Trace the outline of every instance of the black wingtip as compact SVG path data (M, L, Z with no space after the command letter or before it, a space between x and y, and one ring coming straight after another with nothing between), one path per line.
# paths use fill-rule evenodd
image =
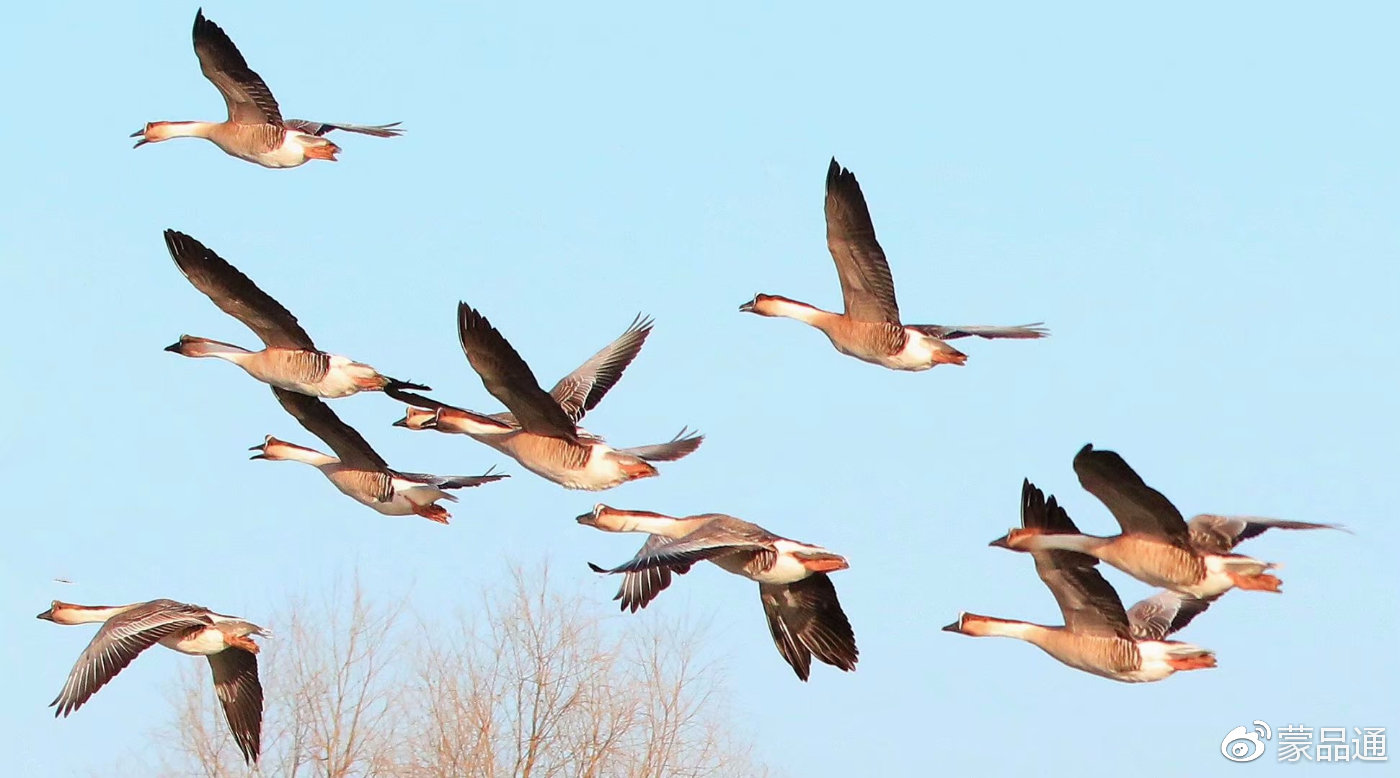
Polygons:
M413 390L422 391L433 391L430 386L389 378L383 390L387 393L391 391Z
M594 572L600 574L607 574L607 570L593 563L589 562L587 564L590 569Z

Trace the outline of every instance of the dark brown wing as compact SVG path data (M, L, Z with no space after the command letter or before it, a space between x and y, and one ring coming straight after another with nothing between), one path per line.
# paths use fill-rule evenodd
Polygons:
M1032 552L1037 572L1052 593L1063 614L1066 628L1075 633L1131 639L1129 620L1119 597L1114 589L1095 568L1068 560L1063 551Z
M1094 568L1098 560L1090 555L1069 551L1054 550L1032 552L1037 572L1054 596L1062 612L1066 627L1073 632L1093 635L1126 637L1130 634L1128 618L1115 590ZM1041 529L1054 534L1079 534L1078 529L1066 512L1052 496L1047 500L1037 487L1025 480L1023 484L1022 507L1022 523L1024 527Z
M556 399L542 389L528 365L498 331L478 312L463 302L458 307L459 338L467 358L489 392L506 406L525 430L531 433L573 441L577 440L575 425Z
M326 403L318 398L273 387L272 391L282 405L301 425L331 448L344 465L358 469L388 471L387 464L354 428L342 421Z
M1027 479L1023 479L1021 516L1022 526L1026 528L1041 529L1050 534L1082 534L1067 513L1057 502L1056 498L1052 495L1047 500L1042 491ZM1090 555L1071 551L1055 551L1042 553L1056 554L1061 566L1093 566L1097 564L1098 559Z
M592 410L616 383L630 363L637 355L651 331L654 322L649 318L644 318L639 314L624 333L558 382L549 393L576 424L588 410Z
M809 680L811 658L813 654L821 661L845 671L853 671L858 660L858 652L852 628L840 605L835 589L826 573L816 573L795 583L783 585L759 584L760 596L773 640L780 653L801 680Z
M249 68L243 57L231 40L220 27L205 18L201 9L197 14L193 29L194 48L203 73L218 89L226 101L229 119L236 124L245 125L269 124L281 127L282 123L279 107L269 88L258 74Z
M257 762L259 756L263 709L263 692L258 675L257 658L254 653L236 648L231 648L208 656L216 693L222 705L231 731L246 761L251 764Z
M1089 443L1074 458L1073 466L1082 486L1106 505L1120 525L1124 534L1148 535L1163 539L1185 550L1192 550L1189 530L1179 511L1164 495L1145 484L1135 471L1114 451L1096 450Z
M876 239L873 223L860 187L853 174L839 165L833 157L827 173L825 207L828 247L836 265L843 294L846 315L858 321L900 323L893 282L884 253Z
M164 234L167 247L177 266L194 287L210 298L221 310L239 320L253 330L267 347L277 348L317 350L312 340L299 324L295 316L238 270L194 238L168 228Z

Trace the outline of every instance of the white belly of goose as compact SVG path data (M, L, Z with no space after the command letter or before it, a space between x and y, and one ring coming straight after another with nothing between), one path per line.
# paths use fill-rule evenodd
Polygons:
M759 574L746 576L759 583L779 585L794 583L808 577L812 573L793 555L793 551L811 550L810 547L787 540L778 540L773 544L778 552L777 560L770 569Z
M374 382L379 373L369 366L339 355L331 355L326 375L318 382L305 385L311 390L307 393L331 399L349 396L365 389L365 384Z
M1183 645L1157 641L1144 641L1137 643L1141 659L1139 669L1122 674L1122 679L1129 682L1152 682L1164 679L1177 671L1168 663L1174 652L1180 650Z
M211 627L206 627L193 634L182 637L172 636L160 640L161 645L186 654L195 655L209 655L219 653L227 647L223 634L218 629Z
M408 515L414 513L414 506L427 505L442 499L455 501L456 498L435 486L420 483L394 477L391 481L393 496L389 502L375 504L376 510L387 515Z
M266 167L279 169L299 166L307 161L305 153L305 145L301 138L315 138L304 133L289 130L285 134L283 144L273 151L253 154L242 154L230 151L233 155Z

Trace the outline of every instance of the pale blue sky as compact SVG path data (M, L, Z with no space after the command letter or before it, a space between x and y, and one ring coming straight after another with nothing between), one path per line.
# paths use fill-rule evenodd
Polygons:
M1047 772L1225 775L1278 768L1272 756L1245 768L1220 757L1220 738L1238 723L1397 727L1396 471L1400 176L1395 93L1397 12L1387 4L1197 3L1147 10L1112 4L698 4L679 12L654 3L409 6L346 2L299 9L262 1L206 5L294 118L372 123L403 120L403 139L341 138L341 162L271 172L190 140L131 150L127 135L151 119L221 119L222 101L200 74L189 42L194 3L18 4L0 30L10 120L0 125L9 195L0 214L4 447L9 531L0 577L0 611L9 626L0 751L28 776L102 771L172 713L166 695L182 656L151 651L67 721L46 708L91 632L34 620L52 597L112 604L167 595L262 621L292 593L317 593L354 567L385 598L412 590L416 608L455 606L516 562L550 559L559 581L608 600L617 581L595 579L583 563L623 561L641 540L593 532L573 522L598 496L556 488L469 439L392 429L398 406L378 395L339 400L334 407L400 469L473 474L499 464L514 478L464 493L451 526L379 515L348 500L305 466L245 461L265 433L316 446L263 388L230 366L161 352L182 332L253 345L255 338L182 280L159 235L170 226L205 241L294 311L321 347L433 385L445 400L497 411L456 347L452 308L460 298L483 310L549 383L622 331L639 310L658 320L647 348L587 424L622 446L660 441L688 423L710 436L695 456L601 496L611 505L683 514L721 510L848 555L852 568L834 577L862 651L854 675L819 666L800 684L770 644L753 584L708 568L680 580L638 619L685 611L713 619L731 670L739 722L758 737L761 757L795 775ZM1061 667L1029 645L939 633L961 609L1057 624L1060 616L1027 558L985 547L1015 521L1022 477L1059 496L1085 531L1112 532L1109 514L1076 484L1069 461L1084 442L1118 451L1185 512L1242 512L1348 524L1356 533L1268 534L1243 550L1284 564L1285 594L1233 593L1182 635L1218 652L1220 667L1145 686L1120 685ZM1055 334L1044 342L966 342L968 365L902 375L839 356L814 330L736 312L758 290L835 307L841 298L822 232L822 181L832 154L860 178L909 320L964 324L1045 321ZM1128 601L1148 591L1112 570L1105 573Z

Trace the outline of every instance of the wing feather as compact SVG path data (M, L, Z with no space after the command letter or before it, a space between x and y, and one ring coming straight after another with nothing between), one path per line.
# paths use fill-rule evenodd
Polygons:
M1199 550L1220 554L1230 553L1239 543L1257 536L1270 529L1307 530L1318 529L1337 529L1345 531L1345 527L1335 524L1317 523L1248 516L1229 516L1209 514L1201 514L1193 517L1188 523L1189 533L1192 544Z
M142 652L167 637L207 626L212 622L190 606L167 600L156 600L136 607L112 618L103 624L75 663L60 693L49 705L56 707L55 716L67 716L80 707L94 694L109 682Z
M263 79L251 69L233 42L219 26L205 18L201 9L197 14L192 31L194 48L203 74L215 85L226 101L230 121L240 125L269 124L278 127L283 126L279 106Z
M653 321L639 314L625 332L562 379L551 389L550 394L575 423L582 419L586 412L593 409L616 383L630 364L636 357L653 327Z
M1182 549L1193 550L1189 530L1179 511L1164 495L1147 485L1133 469L1114 451L1096 450L1089 443L1076 455L1073 465L1082 486L1107 506L1125 534L1149 535L1165 540Z
M760 595L772 638L779 652L801 680L809 680L811 658L814 654L821 661L845 671L853 671L858 660L858 651L851 626L828 575L824 573L815 573L804 579L786 585L760 584Z
M503 336L478 312L464 302L459 304L458 313L459 340L468 360L488 391L506 406L525 430L537 434L577 442L576 425L556 399L542 389L528 365Z
M825 209L828 247L836 266L842 290L846 315L858 321L900 323L893 281L884 253L877 240L871 217L864 196L854 175L842 167L832 158L826 180Z
M316 351L314 343L293 314L233 266L194 238L168 228L164 234L169 253L187 280L223 311L244 323L269 347Z
M259 679L256 653L236 648L230 648L208 656L216 694L222 706L231 731L240 750L248 763L255 763L259 759L263 709L263 692Z
M344 465L358 469L388 471L387 463L354 428L346 423L321 399L272 386L272 391L284 409L296 419L301 425L331 448Z

